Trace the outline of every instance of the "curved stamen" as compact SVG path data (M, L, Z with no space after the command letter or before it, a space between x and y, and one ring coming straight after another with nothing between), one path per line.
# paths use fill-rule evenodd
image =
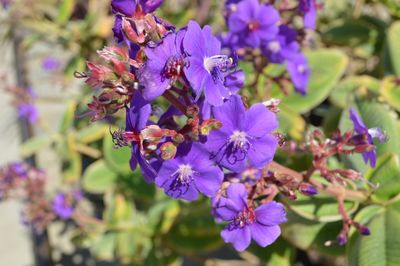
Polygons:
M189 186L193 183L194 179L195 172L190 165L186 164L180 164L178 170L174 172L171 176L173 180L169 186L168 192L169 191L178 192L178 197L184 194L189 190Z
M220 163L225 157L229 164L233 165L237 163L238 161L242 161L246 159L248 151L251 145L248 140L249 136L245 132L241 131L234 131L233 133L222 146L218 149L217 153L212 153L210 159L214 159L221 155L217 162Z
M224 55L213 55L215 56L208 57L204 59L204 66L206 69L211 75L215 83L219 80L219 81L223 82L224 80L224 76L222 75L223 73L228 71L234 65L234 61L231 57Z

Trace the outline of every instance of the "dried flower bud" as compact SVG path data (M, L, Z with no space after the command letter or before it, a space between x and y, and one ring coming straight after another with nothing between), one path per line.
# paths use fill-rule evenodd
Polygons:
M315 187L308 183L303 182L303 183L300 184L298 190L303 194L307 196L313 196L318 194L318 190Z
M164 160L170 160L174 158L176 154L177 150L177 148L174 143L170 142L165 142L167 143L162 144L160 148L161 154L161 158Z
M341 246L345 245L347 243L348 239L346 234L342 232L338 235L337 240L338 244Z
M208 119L203 122L200 127L200 133L203 135L208 135L212 130L216 130L221 128L222 127L222 123L219 121L215 119Z

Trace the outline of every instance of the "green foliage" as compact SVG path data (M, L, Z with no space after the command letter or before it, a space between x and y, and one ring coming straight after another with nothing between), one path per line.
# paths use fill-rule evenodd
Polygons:
M293 93L283 99L282 104L299 113L306 113L324 101L328 97L330 92L343 75L348 63L348 59L344 53L339 50L329 49L323 49L315 51L309 52L308 51L307 56L311 70L311 75L309 87L307 95L303 96Z
M400 240L397 233L400 232L400 214L397 210L387 207L378 211L374 210L374 216L370 218L369 222L367 224L372 234L369 236L362 236L358 234L354 234L349 245L348 260L350 266L396 266L400 264L400 257L398 251L400 248Z
M87 191L93 193L103 193L107 190L112 189L114 182L117 178L117 173L113 172L104 160L99 160L89 166L84 173L82 183L83 188Z
M396 22L389 28L388 33L388 40L390 55L391 60L394 70L395 74L400 75L400 22Z

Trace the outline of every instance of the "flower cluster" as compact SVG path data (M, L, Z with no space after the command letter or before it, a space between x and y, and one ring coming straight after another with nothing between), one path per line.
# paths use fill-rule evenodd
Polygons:
M0 168L0 200L15 199L23 200L24 204L22 212L22 222L37 232L40 233L44 231L48 225L58 217L64 220L71 218L75 208L82 198L82 194L76 190L57 193L52 201L48 199L45 190L47 176L45 172L41 170L24 163L14 162Z
M107 47L98 52L106 64L88 63L89 72L75 74L97 90L98 94L89 105L94 122L120 110L126 110L126 128L112 133L115 147L131 146L131 155L130 165L133 171L139 167L146 182L155 184L171 197L191 201L197 200L200 194L210 198L213 215L217 221L227 223L221 235L225 242L232 244L236 250L242 251L250 245L252 239L259 245L264 247L274 242L280 234L280 224L286 221L286 214L283 205L273 201L278 192L295 200L297 191L310 196L317 194L320 187L309 180L312 173L318 170L330 183L349 178L357 178L356 173L349 170L328 170L327 157L342 153L346 154L371 152L374 147L369 136L378 130L367 130L361 122L356 134L335 135L330 141L321 141L317 131L310 142L310 151L314 154L313 168L303 175L276 164L273 160L278 147L284 144L282 136L277 132L278 124L277 116L279 100L275 99L251 105L239 94L244 84L244 73L238 67L238 60L250 60L249 53L254 55L254 51L261 51L263 68L270 63L285 64L295 89L305 95L310 73L305 56L301 53L300 46L306 28L314 28L316 16L316 3L312 1L300 1L296 7L267 5L256 0L226 1L226 19L229 29L228 33L219 38L214 35L210 26L201 27L197 22L191 21L184 27L177 29L160 18L153 13L164 1L143 1L113 0L111 6L116 19L113 30L118 47ZM52 205L60 217L71 217L71 199L60 193ZM303 29L295 29L291 24L294 16L304 17ZM259 62L254 56L250 59ZM366 156L372 161L371 155Z
M240 58L254 62L261 62L261 65L255 65L255 68L261 70L269 63L278 64L282 64L286 63L286 68L295 89L299 93L306 95L310 73L307 60L300 50L300 44L304 37L304 28L314 29L316 21L316 4L315 0L304 0L298 1L297 6L292 7L286 0L275 6L271 4L265 4L258 0L226 1L226 20L229 31L222 36L224 47L230 49L232 53L237 54ZM302 16L304 24L302 28L294 28L292 19L296 16Z

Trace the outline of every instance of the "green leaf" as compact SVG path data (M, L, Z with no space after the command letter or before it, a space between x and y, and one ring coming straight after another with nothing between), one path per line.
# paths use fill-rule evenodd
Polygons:
M220 235L220 231L209 212L209 206L204 205L196 206L193 202L189 208L176 220L168 235L165 236L166 241L176 250L181 253L197 254L201 252L206 252L214 250L220 247L223 243Z
M75 120L75 113L77 105L78 104L76 100L73 100L68 103L67 107L60 124L59 130L61 134L65 133L73 124Z
M63 24L67 22L71 16L76 4L76 1L74 0L63 0L60 6L58 11L57 22L61 24Z
M157 203L150 208L148 214L149 223L150 227L154 230L158 229L157 231L163 234L167 233L171 228L174 223L180 212L180 208L179 203L175 200L167 199Z
M41 135L33 137L32 137L22 144L21 151L21 155L24 157L28 157L36 153L40 150L47 147L48 146L53 143L53 138L47 135Z
M68 155L67 156L66 161L63 167L63 177L65 182L70 183L74 183L80 179L82 171L82 158L80 154L78 152L74 151L69 151Z
M354 99L354 92L358 90L364 90L366 89L377 93L379 92L380 82L376 79L366 75L361 76L352 76L348 77L342 81L337 84L329 97L332 103L339 107L344 109L351 105Z
M367 172L366 176L370 181L378 186L378 189L372 194L372 198L378 201L385 201L390 199L400 193L400 170L399 159L396 154L389 154L380 158L375 169L371 169Z
M348 20L341 25L332 27L328 30L322 34L323 41L332 44L336 45L351 46L356 46L369 41L373 30L368 23L364 22L360 20ZM376 32L375 35L376 38Z
M110 261L114 259L115 247L116 247L117 239L117 234L112 232L109 232L104 235L100 235L98 239L94 242L92 248L91 246L91 250L95 257L101 260Z
M394 71L396 75L400 75L400 21L396 21L398 22L393 23L389 29L388 32L388 36L387 36L389 48L390 56L394 70Z
M115 171L122 174L129 174L133 171L131 171L129 162L131 155L131 151L130 147L114 148L114 146L111 134L106 134L104 138L103 147L103 151L105 159L108 165Z
M396 266L400 265L400 238L398 237L400 233L400 213L388 207L385 211L377 212L367 225L371 232L371 236L363 236L357 233L353 234L348 245L348 262L349 266Z
M278 114L279 122L279 131L287 133L291 136L290 137L297 140L301 140L303 138L303 134L305 129L305 122L301 115L300 115L296 112L283 106L282 106L281 110Z
M300 249L308 251L314 249L324 254L331 255L339 255L344 254L345 248L342 246L336 245L328 246L324 244L328 241L335 240L342 227L342 222L338 221L338 222L325 223L313 221L305 219L291 211L287 211L288 222L283 224L282 225L282 234L286 240Z
M289 266L293 265L293 261L295 256L296 251L294 247L290 245L287 241L285 241L283 237L279 237L274 243L266 248L261 247L254 243L246 250L257 256L260 260L268 265L279 266Z
M388 76L387 78L386 76L382 82L381 89L381 93L382 95L385 99L387 103L388 103L394 108L398 111L400 111L400 84L395 81L397 81L395 76Z
M97 141L101 139L106 135L107 135L109 130L107 126L107 125L99 123L93 123L80 130L76 133L76 139L77 141L82 143L87 144Z
M346 55L339 50L329 49L323 49L311 52L307 52L307 56L311 70L311 76L307 94L304 96L293 92L288 96L283 99L282 104L299 113L306 113L321 103L328 97L330 92L343 75L348 63L348 59Z
M327 195L319 194L312 197L306 196L299 194L296 201L290 202L289 207L292 211L306 219L323 222L329 222L338 221L342 220L342 216L338 212L338 207L337 200ZM358 203L354 202L346 201L345 204L345 208L348 214L352 214L356 211L358 207Z
M135 215L136 209L133 203L125 198L122 194L114 194L111 190L110 193L106 193L105 198L105 202L106 208L103 215L103 219L108 225L113 226L118 226L119 224L123 224L132 221Z
M108 189L112 188L117 178L116 173L109 168L104 160L98 160L87 168L83 176L83 188L87 191L91 193L104 193Z

